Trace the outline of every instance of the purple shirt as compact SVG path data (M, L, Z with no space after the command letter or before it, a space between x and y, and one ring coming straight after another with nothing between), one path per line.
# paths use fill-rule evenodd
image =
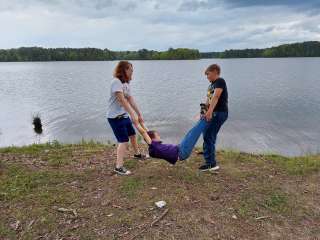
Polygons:
M150 145L149 146L149 155L154 158L159 158L164 159L173 164L175 164L178 159L179 155L179 149L178 145L166 144L164 144L160 141L152 141Z

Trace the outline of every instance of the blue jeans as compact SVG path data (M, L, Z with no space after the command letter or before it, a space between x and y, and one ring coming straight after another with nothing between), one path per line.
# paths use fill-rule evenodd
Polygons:
M206 162L207 165L211 165L215 166L216 165L215 152L215 145L218 133L221 127L227 119L228 117L228 112L214 112L212 118L212 120L208 123L207 127L204 132L203 137L204 142L203 144L204 158Z
M192 151L196 144L200 136L204 131L206 128L208 124L205 119L200 119L193 128L189 130L189 131L182 140L178 146L179 146L179 160L184 160L188 158L191 155Z

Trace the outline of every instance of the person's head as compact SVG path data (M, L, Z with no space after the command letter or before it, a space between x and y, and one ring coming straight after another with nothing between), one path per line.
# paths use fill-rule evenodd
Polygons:
M117 65L114 71L114 72L113 76L118 79L123 83L128 83L132 80L133 68L132 64L130 62L126 61L120 61Z
M208 80L211 82L215 81L216 80L220 77L221 69L219 65L217 64L213 64L209 66L208 66L206 70L205 71L205 75L206 75Z
M157 141L161 141L160 134L156 131L151 130L147 132L147 133L151 139L152 140Z

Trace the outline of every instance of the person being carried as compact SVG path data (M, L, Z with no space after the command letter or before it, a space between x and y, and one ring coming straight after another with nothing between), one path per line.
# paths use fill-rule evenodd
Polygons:
M182 161L187 159L191 155L192 151L201 135L206 128L208 123L202 116L201 118L189 131L184 137L178 145L170 144L164 144L161 140L160 134L156 131L149 131L144 125L144 124L139 122L138 119L134 119L133 122L135 126L148 145L149 155L154 158L164 159L171 164L175 164L178 160Z

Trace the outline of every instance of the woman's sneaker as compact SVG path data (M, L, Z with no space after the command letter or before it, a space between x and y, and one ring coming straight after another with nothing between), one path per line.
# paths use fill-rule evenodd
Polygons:
M143 154L134 154L134 158L137 159L143 160L147 159L147 156Z
M210 165L205 164L205 165L200 166L199 169L201 171L215 171L219 170L220 167L218 165L214 165L216 166L210 164Z
M115 168L114 171L115 172L120 175L130 175L131 173L132 172L128 170L124 167L119 167L121 168Z

